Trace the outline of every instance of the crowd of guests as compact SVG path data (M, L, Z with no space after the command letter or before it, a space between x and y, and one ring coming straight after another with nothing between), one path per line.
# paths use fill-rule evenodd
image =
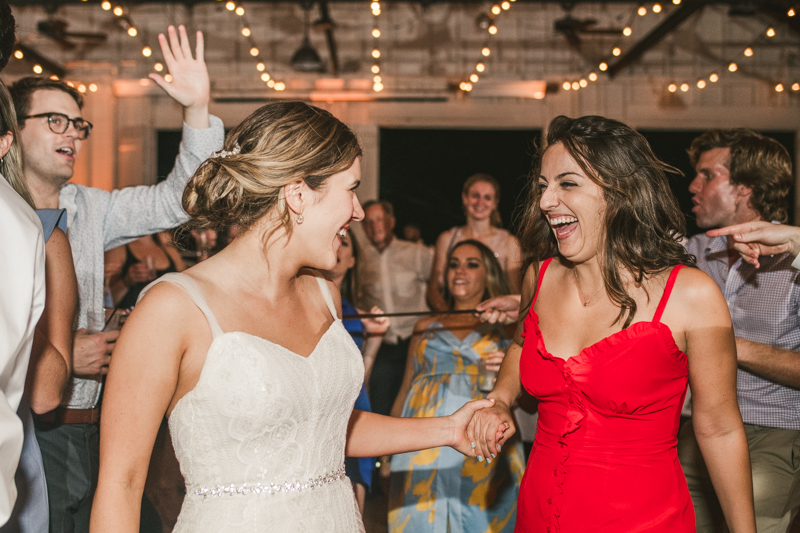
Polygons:
M158 37L172 81L150 75L184 110L183 141L174 168L164 183L109 192L69 183L75 162L93 126L81 117L84 96L62 81L31 77L0 88L0 231L4 240L0 261L0 386L6 401L0 403L0 532L136 531L150 518L166 531L255 531L264 529L358 531L377 456L389 494L389 531L564 531L787 532L800 507L800 230L786 225L793 166L787 150L774 140L746 129L710 130L687 149L697 176L689 184L697 225L709 233L685 239L685 222L665 177L678 171L657 159L644 139L627 125L603 117L555 118L534 161L531 189L517 237L503 228L499 212L500 184L486 173L467 177L462 190L465 224L446 231L428 248L412 226L396 237L394 208L385 200L358 203L361 149L352 131L330 114L302 103L271 104L257 110L225 138L221 121L208 113L209 85L200 32L193 52L183 26ZM13 16L0 0L0 68L13 51ZM189 269L170 231L188 220L197 250ZM537 400L539 417L535 426L516 409L525 393ZM108 325L116 310L136 308L122 331ZM691 419L680 421L687 385L691 388ZM527 459L518 433L537 433ZM481 382L482 371L500 373L488 389Z

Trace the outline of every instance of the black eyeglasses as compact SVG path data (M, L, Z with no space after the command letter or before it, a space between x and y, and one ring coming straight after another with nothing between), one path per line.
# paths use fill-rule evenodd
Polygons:
M72 119L65 115L60 113L40 113L42 114L30 115L21 118L25 119L47 117L49 128L53 133L62 134L68 131L70 121L78 133L78 138L82 140L86 139L89 135L92 129L93 125L89 122L81 118Z

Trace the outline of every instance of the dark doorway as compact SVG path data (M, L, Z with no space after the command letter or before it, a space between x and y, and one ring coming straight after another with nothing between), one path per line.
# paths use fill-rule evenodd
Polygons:
M516 207L524 204L529 185L529 174L535 145L542 131L537 129L515 130L476 130L380 128L380 198L391 201L395 208L397 221L396 231L399 236L405 223L413 223L419 226L426 243L432 244L441 232L451 227L465 223L461 200L462 185L469 176L478 172L492 175L500 182L502 191L499 209L505 227L514 232L514 215Z

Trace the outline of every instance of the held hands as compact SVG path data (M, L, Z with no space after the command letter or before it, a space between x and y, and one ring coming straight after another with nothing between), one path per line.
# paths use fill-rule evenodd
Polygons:
M474 427L474 422L476 414L487 410L493 408L495 401L494 399L485 399L468 402L452 415L449 416L449 421L452 425L451 431L452 433L449 445L453 448L465 455L471 457L479 456L484 457L489 457L489 455L481 453L483 449L478 444L470 428Z
M466 432L470 437L470 447L474 446L473 453L468 455L478 457L479 461L485 457L489 463L501 450L502 445L516 432L510 408L502 402L496 402L492 399L483 401L493 401L491 406L476 411L469 423Z
M79 377L87 377L107 374L112 352L120 332L115 330L90 334L84 329L79 329L75 334L73 348L73 374Z
M177 34L174 26L168 26L169 42L163 33L158 37L165 63L172 78L172 82L167 82L160 74L150 73L149 77L155 81L168 95L184 107L184 120L190 126L197 129L209 128L208 111L208 105L210 98L210 83L206 65L204 61L204 42L202 33L198 31L196 35L196 58L193 57L185 27L180 24Z
M506 295L487 300L479 304L476 309L482 313L478 316L482 322L508 324L516 322L518 320L521 297L520 295Z
M377 318L361 319L364 328L364 332L370 337L375 337L384 336L390 325L390 320L386 317L379 317ZM384 313L377 305L370 309L369 314L382 314Z
M761 255L768 255L789 252L794 256L800 255L800 228L762 221L751 222L708 231L706 234L711 237L724 236L733 236L734 247L740 254L744 260L758 268L760 265L758 259Z

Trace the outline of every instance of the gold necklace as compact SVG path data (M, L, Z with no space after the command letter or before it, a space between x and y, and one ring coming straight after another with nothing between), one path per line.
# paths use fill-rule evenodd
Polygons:
M578 278L577 270L573 268L573 274L575 278L576 283L576 287L578 291L579 298L580 298L584 307L587 307L590 302L604 287L604 284L596 291L590 296L584 300L581 294L581 290L580 285Z

